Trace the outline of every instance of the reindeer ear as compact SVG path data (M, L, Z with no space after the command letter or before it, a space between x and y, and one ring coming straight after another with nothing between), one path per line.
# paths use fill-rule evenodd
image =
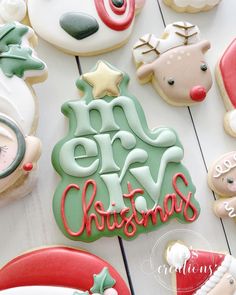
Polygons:
M202 52L202 53L206 53L210 48L211 46L210 42L205 40L206 41L203 41L199 42L198 46L199 46Z
M136 13L139 13L140 11L143 7L146 1L147 0L135 0L135 7Z
M137 76L138 78L142 83L146 83L150 81L153 73L153 65L151 64L144 64L142 65L141 65L137 71Z

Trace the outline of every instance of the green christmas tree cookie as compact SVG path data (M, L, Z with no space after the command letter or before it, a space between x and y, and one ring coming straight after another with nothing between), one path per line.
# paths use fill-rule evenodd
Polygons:
M134 239L139 233L153 231L172 219L176 219L182 222L192 222L196 220L200 210L199 205L194 197L195 189L190 176L185 167L181 164L184 154L183 148L174 130L162 127L150 130L147 124L144 112L136 98L129 94L127 90L129 79L127 75L105 62L100 60L93 71L83 75L77 82L77 86L83 93L82 99L66 102L62 107L62 112L69 120L69 133L55 146L52 156L52 164L61 178L54 195L53 208L56 220L63 233L71 239L90 242L104 236L120 236L126 239Z

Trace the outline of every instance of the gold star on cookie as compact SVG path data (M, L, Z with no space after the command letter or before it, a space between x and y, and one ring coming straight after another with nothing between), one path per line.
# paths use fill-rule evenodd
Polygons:
M120 95L120 92L119 85L123 77L123 76L122 72L116 71L111 68L105 63L103 61L99 61L96 70L93 72L82 75L82 78L89 84L93 87L93 95L95 99L103 98L105 96L111 96L116 97Z

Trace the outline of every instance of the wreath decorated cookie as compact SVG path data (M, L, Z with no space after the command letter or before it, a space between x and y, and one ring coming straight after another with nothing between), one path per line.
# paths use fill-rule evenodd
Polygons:
M44 80L47 75L47 70L46 66L37 56L34 50L36 43L36 37L32 29L16 22L4 25L0 25L0 203L13 198L20 198L27 194L33 189L34 179L33 175L31 171L35 168L41 152L41 145L39 139L33 136L37 128L38 114L37 100L31 85Z
M196 12L206 11L210 10L220 3L221 0L163 0L166 5L167 5L176 11L179 12L198 13Z
M217 216L223 218L227 217L230 218L236 218L236 151L232 151L223 155L218 159L216 160L214 164L210 167L208 175L208 181L210 188L221 198L215 202L214 207L214 211Z
M87 252L67 247L57 247L44 248L32 251L17 257L11 261L0 270L0 294L3 295L80 295L130 295L130 292L126 284L121 277L113 267L105 261Z
M78 1L70 0L61 0L58 6L58 0L28 0L28 14L32 27L39 36L60 49L70 54L83 56L94 55L115 49L124 45L128 40L132 32L135 16L143 7L145 0L82 0ZM52 13L47 12L52 11Z
M69 132L54 148L52 156L52 162L57 173L61 176L61 180L56 189L53 202L54 215L60 228L65 235L72 239L90 242L104 236L120 236L126 239L132 239L141 233L151 231L172 219L176 219L182 222L193 222L198 218L200 208L194 197L195 189L189 174L181 163L184 155L183 148L174 130L163 127L150 130L147 124L145 115L137 99L128 93L127 88L129 80L127 74L100 60L92 71L83 75L77 82L77 86L83 93L82 99L68 101L62 107L62 112L69 120Z
M134 45L133 52L134 60L137 67L137 77L141 83L146 83L151 82L158 93L165 101L174 106L189 106L200 102L204 100L212 85L212 78L211 73L203 55L210 49L210 43L207 41L200 41L200 32L198 27L187 22L177 22L166 26L163 36L159 38L152 34L147 34L140 38L138 42Z
M224 127L226 132L230 135L236 138L236 99L234 83L236 75L236 69L235 71L236 61L236 40L235 38L225 51L219 61L216 68L216 78L227 112L224 117Z
M174 294L179 295L224 295L234 295L236 291L236 259L229 254L193 249L185 245L180 241L172 242L168 247L166 253L166 259L174 276L173 285Z

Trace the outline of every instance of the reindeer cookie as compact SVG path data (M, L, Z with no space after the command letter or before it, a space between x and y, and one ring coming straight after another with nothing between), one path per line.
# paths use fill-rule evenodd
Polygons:
M55 46L70 54L77 55L93 55L98 54L115 49L123 45L127 42L132 30L134 24L135 16L143 7L145 0L81 0L77 1L73 0L61 0L58 6L58 0L34 0L28 2L28 13L31 25L38 35Z
M174 278L173 293L177 295L187 294L188 295L236 295L236 260L232 255L216 252L193 249L185 245L180 241L175 242L172 242L168 245L166 253L166 260L170 267L170 273L172 273Z
M3 295L131 295L130 291L123 279L119 274L109 263L94 255L84 251L73 248L65 247L55 247L43 248L28 252L15 258L6 265L0 271L0 294Z
M236 97L235 90L236 68L236 40L235 38L226 50L220 59L217 65L216 70L216 77L220 91L222 95L223 99L227 112L224 117L224 127L226 132L231 136L236 137Z
M236 218L236 152L234 151L229 153L225 154L218 159L211 167L208 174L208 182L210 187L216 194L220 196L221 199L216 201L214 205L214 210L216 215L221 218L225 217Z
M210 47L209 41L200 41L199 36L200 32L197 26L184 22L177 22L167 26L161 39L157 39L153 34L148 34L140 38L133 48L134 59L137 67L137 76L141 83L147 83L151 81L153 85L161 97L170 104L177 106L187 106L195 104L204 100L208 92L212 85L212 76L205 59L204 55Z
M36 37L32 29L19 23L12 23L4 25L0 25L0 204L12 198L19 198L25 195L31 191L33 187L34 179L32 172L36 166L37 161L40 155L41 147L40 140L33 136L37 128L38 114L38 110L36 98L31 85L46 78L47 71L46 66L37 56L33 48L36 44Z
M184 13L182 12L195 13L203 11L207 11L210 10L216 6L222 0L163 0L166 5L167 5L176 11L179 12Z
M71 239L89 242L96 240L104 236L120 236L128 240L135 238L138 234L156 229L172 219L177 219L182 222L192 222L196 220L200 211L199 206L194 196L195 188L188 172L181 162L184 155L182 146L175 131L170 128L162 127L149 130L144 113L137 99L129 94L127 88L129 79L127 74L100 60L92 71L83 75L77 82L77 86L83 93L82 99L68 101L62 107L62 111L69 120L70 129L68 134L56 144L52 156L52 162L61 179L55 191L53 203L53 208L56 221L64 234Z

